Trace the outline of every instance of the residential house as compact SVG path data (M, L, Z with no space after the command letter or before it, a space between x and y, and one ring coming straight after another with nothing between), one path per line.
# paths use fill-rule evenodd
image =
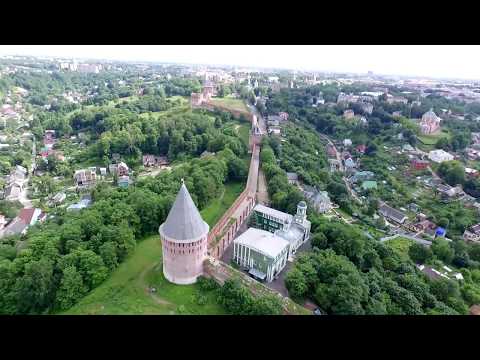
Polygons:
M359 145L355 148L358 153L364 154L366 150L366 145L362 144Z
M12 220L0 233L0 237L15 235L21 234L22 235L26 234L28 227L34 225L38 222L42 222L45 218L45 213L43 213L41 209L35 208L25 208L20 211L17 217Z
M129 168L124 162L120 162L117 167L117 174L119 177L124 176L130 175L129 174Z
M326 213L332 209L333 205L329 197L328 192L324 191L319 191L314 187L309 186L305 185L303 191L305 197L311 204L316 211L320 213Z
M108 168L109 172L113 175L117 173L117 164L109 164Z
M77 187L88 187L94 185L96 182L96 172L91 170L92 169L81 169L83 170L78 170L74 173L74 177Z
M351 139L344 139L343 143L344 147L347 147L352 146L352 142Z
M17 217L16 216L0 233L0 238L3 237L17 235L23 235L26 233L28 226L21 218Z
M427 169L429 165L429 161L425 160L417 159L419 158L415 158L411 160L410 165L411 163L411 168L415 170L422 170Z
M88 196L83 196L79 202L71 205L67 207L67 211L71 212L72 211L79 211L86 208L90 206L92 201L90 197Z
M379 207L378 211L380 214L389 220L392 220L397 223L402 224L407 220L407 216L404 213L389 206L385 203L384 203Z
M436 224L431 221L427 219L424 219L412 225L414 231L419 232L425 233L431 236L435 236L435 232L438 227Z
M4 195L5 200L11 201L15 201L18 200L21 193L23 189L23 185L17 182L13 182L6 187Z
M463 237L465 241L470 242L476 243L480 243L480 223L477 223L464 231Z
M449 200L459 198L465 195L464 191L463 191L461 186L457 186L453 187L449 185L445 184L440 184L436 186L436 191L440 194L443 199L445 199Z
M287 178L289 183L294 185L298 185L299 184L298 175L297 173L293 172L287 172Z
M271 126L278 127L280 124L281 123L277 120L269 120L268 119L267 124L270 128Z
M398 117L402 116L402 112L400 111L394 111L392 114L393 117Z
M355 167L356 165L354 160L350 157L348 157L344 162L346 169L352 171Z
M373 172L369 171L358 171L352 176L351 181L352 183L356 183L362 181L370 180L374 178L375 174Z
M130 183L130 179L128 175L123 175L125 176L120 176L117 183L120 188L128 188L128 187Z
M62 192L58 192L52 199L52 202L57 205L62 203L64 202L66 198L66 194Z
M330 165L330 171L333 172L340 171L342 165L340 160L334 159L328 159L328 161Z
M441 163L445 161L450 161L454 159L454 156L445 151L441 149L436 149L438 150L433 150L429 152L428 157L430 160L437 163Z
M337 154L336 148L330 144L327 144L326 148L327 154L330 157L336 158Z
M277 136L281 135L281 128L277 127L270 127L268 130L269 134L277 135Z
M465 174L470 177L478 177L479 175L479 171L475 169L467 167L465 167Z
M55 130L45 130L44 137L43 141L45 146L51 148L55 142Z
M17 217L23 220L26 225L27 223L27 226L32 226L36 224L39 220L40 219L42 214L42 210L38 208L23 208L19 213Z
M353 110L349 109L348 109L344 111L343 116L346 119L353 119L355 115Z

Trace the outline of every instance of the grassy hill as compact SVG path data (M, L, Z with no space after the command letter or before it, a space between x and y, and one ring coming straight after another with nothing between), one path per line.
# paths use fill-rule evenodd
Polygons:
M229 109L239 111L247 112L249 111L243 100L234 98L212 98L211 97L210 102L215 105L222 106Z
M178 286L170 283L163 277L161 257L161 245L159 236L155 235L140 241L134 254L123 263L119 267L104 283L94 290L73 307L62 314L77 315L88 314L92 315L169 314L225 314L224 310L216 301L214 294L210 293L202 294L197 284ZM203 295L204 304L200 306L199 295ZM156 288L156 292L152 293L148 291L149 286Z

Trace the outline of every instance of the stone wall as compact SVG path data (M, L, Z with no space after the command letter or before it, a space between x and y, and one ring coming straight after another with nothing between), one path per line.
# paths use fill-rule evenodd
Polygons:
M308 310L292 301L289 297L284 297L278 292L253 279L246 274L219 260L209 256L204 262L204 277L211 278L221 285L228 279L238 279L254 296L269 295L275 295L282 299L283 310L285 315L307 315L311 313Z

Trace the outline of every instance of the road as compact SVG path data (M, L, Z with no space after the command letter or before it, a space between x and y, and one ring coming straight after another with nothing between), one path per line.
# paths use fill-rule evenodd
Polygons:
M327 135L320 133L319 132L319 137L327 141L335 150L336 155L336 159L339 161L340 165L339 167L341 172L345 171L344 170L344 168L340 153L333 142Z
M320 133L319 132L319 137L325 140L335 149L336 157L340 164L339 168L341 172L344 172L344 168L340 153L333 142L327 135ZM341 177L350 195L353 199L361 204L362 202L355 192L350 186L350 185L348 181L345 177Z
M24 182L25 186L18 196L18 201L22 204L24 208L31 208L33 205L31 200L27 197L29 187L28 183L36 167L36 145L35 138L33 138L32 151L32 157L31 166L29 170L29 175L26 176Z
M267 187L267 184L265 176L262 170L260 169L259 173L258 182L257 195L256 197L257 203L264 204L262 205L268 206L270 203Z

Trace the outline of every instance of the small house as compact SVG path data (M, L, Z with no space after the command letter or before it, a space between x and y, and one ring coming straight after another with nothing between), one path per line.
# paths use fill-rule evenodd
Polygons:
M384 203L379 207L378 211L381 215L390 220L392 220L397 223L402 224L407 220L407 216L403 213L402 212L391 207Z
M299 183L298 178L298 174L294 172L287 172L287 177L289 184L298 185Z
M119 177L123 176L127 176L129 173L129 168L124 162L120 162L117 167L117 174Z
M128 175L124 175L126 176L120 176L118 179L118 186L121 188L128 188L130 183L130 179Z

